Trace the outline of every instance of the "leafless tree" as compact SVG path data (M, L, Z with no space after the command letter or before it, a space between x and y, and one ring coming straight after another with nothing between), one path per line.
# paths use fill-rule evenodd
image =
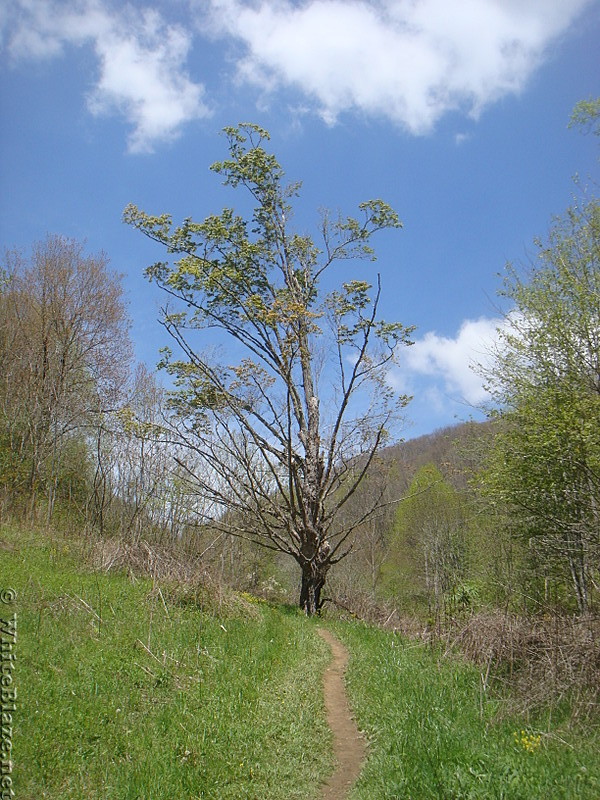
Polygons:
M0 327L0 412L2 429L11 441L11 446L25 456L29 467L26 483L33 499L41 489L47 494L48 514L52 513L61 469L68 446L76 437L84 437L103 414L112 409L127 376L131 357L127 317L120 277L108 269L108 259L103 253L87 257L81 244L59 236L49 236L45 241L35 244L29 257L12 251L6 255L3 286L0 297L2 320Z

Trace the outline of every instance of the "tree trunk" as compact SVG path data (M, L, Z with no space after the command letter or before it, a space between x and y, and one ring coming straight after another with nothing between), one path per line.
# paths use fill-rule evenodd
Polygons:
M308 616L312 616L320 612L323 602L321 595L322 590L324 586L329 565L319 565L313 561L305 563L302 567L302 575L299 605Z
M580 542L578 542L577 552L573 553L573 544L569 549L568 560L579 613L584 615L588 610L588 597L586 567L583 549Z

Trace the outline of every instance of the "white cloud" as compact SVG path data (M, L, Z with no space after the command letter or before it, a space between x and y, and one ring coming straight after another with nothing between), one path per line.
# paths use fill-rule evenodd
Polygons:
M316 100L320 114L330 124L343 111L357 109L367 113L385 116L414 133L427 132L446 111L466 108L474 117L488 104L508 93L520 90L545 54L550 43L567 28L589 0L460 0L300 0L208 0L212 12L207 18L205 1L192 0L200 29L214 35L231 36L244 44L244 52L237 62L238 78L269 92L279 86L294 86Z
M471 367L477 363L485 363L498 340L497 330L504 325L501 319L480 318L476 320L465 320L454 338L441 336L432 331L428 332L413 345L401 351L401 366L390 374L390 380L395 387L404 391L412 391L416 377L426 376L431 381L428 391L433 391L439 405L442 394L473 406L478 406L489 399L481 378Z
M66 45L92 46L98 60L99 70L98 80L87 96L88 109L94 114L121 113L133 128L128 139L130 152L151 151L155 143L175 138L185 122L210 115L204 100L204 87L190 79L183 67L193 40L190 33L179 26L167 24L157 11L124 6L117 12L97 0L69 0L65 2L49 2L45 0L18 0L12 4L12 16L4 21L6 46L13 59L38 59L54 57L62 53Z
M343 112L356 111L388 119L416 135L431 130L443 114L456 109L477 116L483 108L506 94L520 91L556 40L592 0L320 0L180 0L175 4L146 0L121 5L115 0L14 0L0 5L0 34L3 50L16 60L55 58L73 46L92 47L98 66L97 79L86 100L92 114L121 114L130 125L129 150L136 152L151 150L156 142L176 138L185 122L210 115L203 84L192 80L185 67L192 46L202 46L196 35L209 36L237 45L231 50L237 81L256 87L264 107L279 89L293 87L301 93L299 104L319 113L329 125ZM165 13L192 14L187 27L167 21Z

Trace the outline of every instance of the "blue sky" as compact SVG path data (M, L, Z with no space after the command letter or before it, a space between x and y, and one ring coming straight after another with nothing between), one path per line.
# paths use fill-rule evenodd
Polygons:
M271 131L273 148L290 179L304 181L295 219L300 231L310 231L321 206L351 214L360 201L381 196L399 212L404 230L383 235L375 242L384 291L383 316L417 326L415 343L391 378L399 388L414 393L406 436L415 436L474 415L485 394L468 365L484 351L497 323L499 275L507 261L526 262L534 237L546 235L553 215L561 214L572 200L576 172L585 183L598 178L597 140L566 128L576 101L600 95L600 4L595 0L184 0L120 3L103 0L12 0L0 7L0 181L0 246L26 248L51 232L86 241L89 252L106 251L114 269L124 274L137 357L153 366L165 335L157 322L160 294L143 279L143 269L161 256L153 246L121 222L122 209L131 201L149 212L203 218L233 200L207 167L225 154L222 126L254 120ZM339 280L372 277L372 266L343 264Z

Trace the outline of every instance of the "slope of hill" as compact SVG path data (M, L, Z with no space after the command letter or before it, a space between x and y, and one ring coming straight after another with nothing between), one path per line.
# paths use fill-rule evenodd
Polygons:
M406 486L419 468L428 464L435 464L449 481L458 488L465 488L465 472L477 467L493 431L492 422L467 422L442 428L427 434L387 447L381 455L385 462L395 464L402 479L402 484Z
M154 800L204 798L239 800L243 798L313 799L332 762L321 694L321 675L330 654L310 623L293 611L274 610L250 598L224 593L210 596L202 586L181 586L121 575L93 573L80 562L73 543L47 534L32 533L4 526L1 530L0 589L14 588L16 600L10 607L18 617L14 683L19 697L12 725L14 792L18 800L88 800L95 798Z

